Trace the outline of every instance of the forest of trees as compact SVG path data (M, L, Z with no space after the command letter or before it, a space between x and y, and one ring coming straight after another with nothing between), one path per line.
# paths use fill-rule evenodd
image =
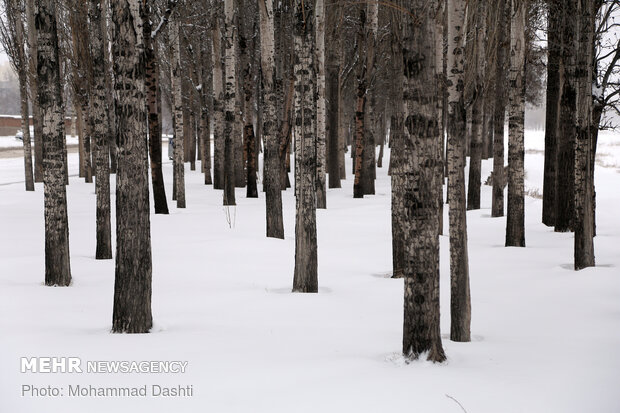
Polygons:
M611 35L620 6L619 0L406 0L384 1L290 0L2 0L0 39L18 77L21 106L26 191L34 191L36 182L43 182L45 197L45 285L70 286L71 274L67 198L68 173L64 119L68 111L76 115L79 140L79 177L94 184L96 195L96 259L116 259L112 332L145 333L151 329L151 201L156 214L168 214L171 208L192 208L186 201L185 167L204 173L204 184L222 192L222 205L236 206L235 188L246 188L246 196L256 198L264 191L266 237L284 239L282 193L292 186L296 197L295 266L291 273L293 292L318 293L317 209L329 208L328 188L341 188L341 180L352 179L354 199L375 195L376 168L388 168L391 179L393 278L404 278L403 355L414 360L422 355L435 362L445 361L439 325L439 238L443 233L443 208L449 208L451 341L470 342L471 311L466 210L481 209L481 160L492 159L492 217L506 217L505 247L525 247L524 116L526 103L546 102L545 154L542 222L559 232L574 231L574 270L595 266L596 204L594 172L598 130L613 127L612 113L620 114L620 42ZM174 138L173 177L165 177L162 171L163 123L171 123ZM111 199L116 201L116 231L111 228ZM30 146L28 117L34 120L34 147ZM165 192L164 179L172 179L172 195ZM111 197L110 174L115 174L115 198ZM352 162L353 176L345 176L345 162Z

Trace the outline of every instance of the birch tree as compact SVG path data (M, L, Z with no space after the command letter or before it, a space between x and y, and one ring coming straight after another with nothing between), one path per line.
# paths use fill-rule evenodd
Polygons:
M465 136L464 132L465 120L464 95L464 53L463 42L465 18L465 1L461 0L448 1L447 17L448 31L447 78L448 90L447 149L450 257L451 301L451 329L450 338L454 341L470 341L471 306L470 297L468 254L464 166L465 168Z
M175 178L175 191L177 203L177 208L186 208L186 203L185 196L184 145L185 141L184 136L185 131L184 124L182 92L181 63L180 46L179 23L175 15L169 23L169 37L171 48L172 61L171 64L171 85L173 102L174 106L173 111L175 129L174 150L174 158L173 163Z
M265 147L264 156L264 184L266 199L266 229L267 237L279 238L284 239L280 170L279 143L276 129L278 125L276 119L275 66L275 50L274 27L273 0L259 0L260 32L262 88L264 96L263 119L263 139Z
M236 99L237 81L236 77L235 32L235 9L234 0L224 0L225 31L225 95L224 99L225 111L224 146L224 191L223 204L226 206L232 206L236 205L235 198L235 145Z
M506 236L506 246L525 247L525 229L524 192L524 121L525 99L525 29L528 0L512 0L511 45L510 85L509 92L510 101L509 108L509 137L508 160L508 206Z
M293 292L318 293L316 217L316 128L315 122L316 108L315 80L316 76L313 61L315 50L315 26L314 1L302 0L295 0L294 31L294 67L296 96L295 109L296 140L295 155L295 170L296 215L295 238L295 266L293 284Z
M63 152L63 146L65 134L64 113L60 76L60 67L56 13L56 2L52 0L36 0L35 15L37 38L37 73L38 101L43 117L44 173L45 249L45 284L49 286L68 286L71 282L67 204L65 181L65 166Z
M147 148L145 74L145 46L143 28L145 14L141 0L119 0L112 3L112 15L115 37L113 44L117 125L118 161L116 196L117 232L116 236L117 242L115 274L113 321L112 331L116 333L148 333L152 326L151 298L152 263L151 248Z
M403 179L405 220L404 273L404 303L403 356L414 360L424 353L432 362L443 362L446 358L441 342L439 311L439 223L438 214L440 198L438 181L443 173L443 166L439 158L440 128L436 112L438 95L437 91L435 59L428 59L423 56L434 56L435 38L434 12L436 8L436 1L410 0L405 5L403 48L403 98L405 105L405 131L408 135L404 143L405 158Z
M316 39L315 58L317 69L317 108L316 129L317 143L316 188L317 208L326 209L326 88L325 65L325 26L326 22L325 7L325 0L315 0L316 4L315 9Z

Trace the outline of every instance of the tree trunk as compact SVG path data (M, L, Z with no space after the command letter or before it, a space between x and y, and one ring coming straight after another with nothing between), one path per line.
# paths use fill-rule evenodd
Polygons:
M114 22L116 39L112 42L114 59L116 111L118 126L118 161L116 197L117 231L117 243L115 277L113 321L112 331L116 333L148 333L152 326L151 299L152 261L151 254L147 147L145 79L145 47L142 28L144 14L141 0L119 0L112 3L112 18Z
M162 167L162 128L160 114L161 96L159 74L159 64L157 60L157 42L151 39L152 25L150 18L145 20L144 29L145 49L146 47L145 60L146 72L145 85L147 93L148 116L149 138L149 149L151 176L153 191L154 206L156 214L168 214L169 212L166 197Z
M578 15L579 25L577 70L575 75L577 88L576 113L577 117L575 151L575 179L574 190L575 194L574 241L574 269L578 270L595 265L593 237L593 203L591 202L593 185L591 149L592 141L591 131L592 115L592 84L593 75L592 64L593 60L594 22L593 0L579 0L578 4L579 10Z
M30 92L30 98L32 105L34 132L34 182L43 182L43 144L42 137L43 131L42 116L37 96L38 85L37 70L37 36L35 20L35 0L26 0L26 8L28 32L28 69Z
M89 16L91 24L90 28L91 34L91 51L92 63L91 67L90 108L91 123L93 127L92 134L95 145L96 164L95 173L95 185L97 202L96 215L96 236L97 240L96 253L96 259L112 259L111 226L110 218L111 212L110 187L110 173L108 125L107 115L106 76L107 65L104 56L104 45L102 32L103 22L101 17L102 5L102 0L90 0Z
M547 75L546 98L545 136L543 198L542 223L548 226L554 226L556 209L555 201L556 197L555 191L556 187L557 163L557 141L559 124L560 82L559 65L561 49L562 2L558 0L548 0L548 28L547 32L548 42Z
M185 189L184 166L184 121L183 110L182 89L180 51L179 26L176 16L169 21L169 32L172 58L171 67L171 86L174 104L173 113L175 120L174 156L173 165L175 176L175 192L177 204L177 208L186 208Z
M576 117L575 113L576 103L575 67L576 53L575 47L576 31L574 21L571 21L570 16L565 14L562 32L561 73L562 90L560 101L560 125L558 138L556 191L555 206L555 232L567 232L573 230L574 206L574 161L575 129ZM577 10L577 0L571 0L563 5L563 10Z
M213 86L214 138L214 189L224 189L224 153L225 149L224 128L224 94L222 60L220 19L219 14L219 7L214 11L214 24L215 26L212 31L212 41L213 45L212 52L213 76Z
M366 7L366 16L367 20L365 37L366 43L366 49L365 53L366 59L366 85L368 89L366 106L367 108L364 118L364 147L362 155L362 181L363 193L366 195L375 195L375 179L376 175L375 164L375 136L377 117L378 112L375 86L376 84L376 63L378 20L378 1L369 1Z
M315 22L316 42L315 55L317 70L317 94L316 109L317 113L316 122L317 156L316 175L316 194L317 208L326 209L326 87L325 64L325 25L326 15L325 0L315 0Z
M236 205L235 198L235 152L236 146L234 141L238 138L235 134L236 111L236 91L237 87L236 70L235 41L235 9L234 0L225 0L224 4L225 16L225 77L226 81L225 88L225 119L224 142L224 187L223 206Z
M448 108L447 130L448 194L449 216L450 257L451 301L451 330L450 337L452 341L465 342L470 341L471 305L469 279L467 224L464 169L465 165L465 135L464 130L465 120L464 97L464 51L463 44L465 13L465 1L461 0L448 1L448 49L447 60Z
M282 211L281 182L279 147L278 135L276 129L277 124L276 119L275 69L275 50L274 27L273 0L259 0L261 60L263 93L264 98L263 117L263 138L265 147L264 156L265 167L264 172L264 183L266 198L266 232L268 237L284 239L284 235Z
M497 55L495 68L496 74L495 86L494 125L493 158L492 217L499 217L504 216L504 189L505 185L504 160L504 134L506 103L506 93L505 88L507 81L506 71L508 70L508 51L510 44L509 37L511 22L511 0L499 0L498 5L498 20L496 24L497 36L496 46L497 50Z
M21 124L23 133L22 138L24 154L25 187L26 191L34 191L34 183L32 153L31 144L29 120L28 91L27 67L28 63L24 48L25 39L21 7L16 1L7 2L5 12L10 25L14 25L15 35L15 44L17 56L14 56L15 62L15 66L19 68L18 75L20 96L21 108L21 116L22 120Z
M512 0L511 45L511 62L509 95L510 99L509 110L509 137L508 160L508 206L506 236L506 246L525 247L525 230L524 223L525 219L524 202L524 128L525 82L525 29L527 10L527 0Z
M405 156L403 193L405 216L404 276L405 280L404 301L403 356L414 360L427 351L429 361L441 362L446 359L441 342L439 310L439 239L438 216L439 204L438 181L443 174L439 157L440 127L436 113L438 96L435 79L436 74L435 59L425 59L421 56L433 56L435 44L435 25L433 13L436 9L436 1L411 0L407 9L408 15L404 17L404 36L402 44L404 69L403 86L403 98L406 108L405 129L409 136L405 141L404 152Z
M67 204L65 181L65 166L63 153L64 129L64 112L60 76L60 66L56 14L56 2L52 0L37 0L35 16L37 35L37 72L38 102L44 119L42 140L44 147L44 200L45 222L45 284L49 286L68 286L71 282Z
M295 231L295 266L293 284L293 292L318 293L317 256L316 215L316 147L317 141L315 125L316 108L315 101L315 73L313 59L314 55L315 41L314 1L295 0L294 37L295 66L294 64L296 97L295 112L296 138L295 155L296 222Z

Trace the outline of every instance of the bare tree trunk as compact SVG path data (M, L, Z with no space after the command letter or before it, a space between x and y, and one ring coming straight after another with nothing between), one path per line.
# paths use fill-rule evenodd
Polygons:
M554 226L556 209L555 200L556 179L557 175L557 139L559 124L560 82L559 65L561 50L562 2L558 0L548 0L548 27L547 31L548 43L547 74L545 131L545 154L543 192L543 200L542 223L548 226Z
M592 117L592 101L593 76L592 72L594 32L594 9L592 0L579 0L578 23L579 27L576 80L577 89L576 112L577 117L575 151L575 208L574 227L575 231L574 244L574 269L578 270L595 265L594 247L593 240L594 219L592 197L593 184L591 148L592 142L591 129Z
M10 57L13 61L13 66L18 69L18 76L21 107L21 124L23 133L22 137L24 156L25 186L26 191L34 191L34 181L31 142L30 137L27 74L28 76L28 62L24 48L25 39L21 6L16 0L5 1L5 13L8 25L13 27L7 29L14 32L14 38L10 39L4 39L13 43L14 53Z
M34 132L34 182L43 182L43 146L42 135L43 133L42 116L37 96L38 85L37 70L37 31L35 23L35 0L26 0L26 12L28 31L28 38L29 70L28 68L30 91L30 98L32 105Z
M524 202L524 128L525 82L525 29L527 10L527 0L512 0L511 45L511 54L510 84L509 95L510 99L509 112L509 137L508 160L508 206L506 236L506 246L525 247L525 230L524 223L525 219Z
M574 177L575 171L574 167L575 153L574 154L576 116L575 112L576 104L575 66L576 56L575 44L576 40L576 33L575 22L568 13L577 9L577 0L569 0L563 4L564 15L562 29L561 76L562 87L560 102L560 111L557 158L557 172L555 194L555 232L567 232L573 230L574 206Z
M325 27L326 15L325 0L315 0L315 23L316 41L315 56L317 68L317 105L316 109L317 113L316 124L317 129L316 133L317 139L317 165L316 190L317 208L326 209L326 88L325 65Z
M237 90L235 47L235 9L234 0L225 0L224 4L225 18L225 77L226 81L225 88L225 119L224 142L224 187L223 206L236 205L235 198L235 141L237 137L235 134L236 110L236 88Z
M45 222L45 284L49 286L68 286L71 282L69 243L69 235L65 181L65 166L63 154L64 129L64 111L60 78L60 68L56 14L56 2L52 0L38 0L36 4L35 19L37 23L37 74L38 100L44 121L42 139L44 146L44 200Z
M212 41L213 45L212 52L213 76L213 86L214 138L214 189L224 189L224 153L225 149L224 126L224 94L222 61L220 17L219 9L216 5L214 13L214 27L212 31Z
M447 56L448 90L447 149L450 257L451 301L451 340L461 342L470 342L471 307L469 275L467 229L467 224L464 169L465 165L465 135L464 130L465 120L464 97L464 50L463 46L465 11L465 0L453 0L448 3L448 52Z
M175 192L177 204L177 208L186 208L185 191L184 164L184 123L182 93L182 85L181 74L179 26L176 15L170 20L169 27L169 32L172 56L171 69L171 86L173 98L173 115L175 119L174 157L173 164L175 172Z
M504 152L504 132L506 105L506 92L505 88L507 81L506 73L508 69L508 61L510 41L509 37L511 22L511 0L499 0L497 5L498 9L498 20L496 24L496 32L497 40L496 42L497 54L495 69L496 73L495 82L494 129L493 152L493 178L492 201L492 217L499 217L504 216L504 189L505 185Z
M109 141L108 133L106 81L106 62L104 58L104 45L102 32L104 22L101 17L102 7L102 0L90 0L89 17L90 21L92 66L90 96L90 114L92 118L91 122L93 126L92 134L95 145L96 164L95 173L95 184L97 201L96 216L97 236L96 259L112 259L111 227L110 216L111 215Z
M296 137L295 158L296 219L295 234L295 266L293 284L293 292L318 293L316 217L316 145L317 141L315 123L316 108L315 101L315 73L313 60L315 43L314 1L295 0L294 39L295 65L294 64L296 97L295 112Z
M375 195L375 184L376 170L375 159L376 139L375 135L377 118L376 113L378 111L376 95L376 55L378 46L377 42L378 22L378 2L374 0L367 3L366 10L366 16L367 20L365 37L366 43L366 85L368 88L366 103L367 109L364 118L364 147L362 157L362 181L363 193L366 195Z
M199 72L201 88L199 92L200 102L200 115L199 132L202 152L201 157L202 172L204 173L204 181L205 185L212 185L213 183L211 172L211 132L209 118L209 92L208 88L209 80L209 73L213 74L207 67L208 62L204 56L210 56L210 52L208 48L208 40L203 42L197 47L200 53L199 58L200 71Z
M145 60L146 72L145 85L147 93L148 116L149 138L149 148L151 179L153 190L154 207L156 214L168 214L169 212L166 197L162 167L162 128L160 116L161 95L159 75L160 76L159 64L157 60L157 42L151 38L153 29L151 19L145 19L144 29L145 49L146 47Z
M472 106L472 132L471 137L469 173L467 201L467 210L473 210L480 209L481 167L483 140L483 123L484 97L485 59L485 40L486 12L487 4L482 0L478 0L469 4L473 5L471 11L475 13L475 29L474 46L475 50L474 54L476 62L472 62L472 70L475 70L475 75L474 96Z
M409 15L404 17L404 36L402 44L404 69L403 86L403 98L406 109L405 129L409 136L405 141L404 151L406 159L404 166L404 203L405 217L404 276L405 280L404 301L403 355L414 360L428 351L428 360L439 363L446 359L441 342L439 311L439 239L438 216L439 204L438 181L443 174L442 165L439 158L440 128L436 112L438 96L435 79L436 74L435 59L420 59L420 56L433 56L435 44L435 24L433 14L436 10L436 1L411 0L407 11Z
M275 69L275 50L274 27L273 0L259 0L261 60L263 93L264 98L263 117L263 136L265 148L264 157L265 166L264 171L264 183L266 198L266 232L268 237L284 239L282 208L280 163L278 135L276 129L277 125L276 118Z
M119 0L112 2L112 17L117 38L112 42L114 59L116 109L118 125L118 161L116 197L117 231L117 241L113 320L112 331L116 333L148 333L152 326L151 299L152 261L151 254L147 147L145 79L145 47L142 28L144 13L141 0Z

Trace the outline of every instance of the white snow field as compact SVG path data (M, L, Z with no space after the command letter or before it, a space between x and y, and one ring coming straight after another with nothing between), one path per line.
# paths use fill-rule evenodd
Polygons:
M95 187L77 178L77 155L70 154L71 181L68 189L72 286L65 288L44 287L44 232L42 184L37 184L35 193L24 192L22 159L0 159L0 413L108 412L431 412L620 413L620 160L620 135L602 134L599 141L600 165L596 168L598 236L594 239L597 267L573 272L573 234L557 233L541 224L541 199L526 198L526 248L504 248L505 218L490 218L491 186L482 186L482 210L468 212L469 250L472 304L472 343L456 343L449 341L449 237L441 237L441 325L448 362L438 365L422 360L407 364L401 356L403 281L391 279L390 181L387 175L387 156L377 174L376 196L353 200L351 173L341 189L328 191L328 210L318 210L319 294L291 294L294 260L294 198L291 189L283 193L286 240L266 239L264 193L257 199L245 199L245 189L236 189L237 207L226 211L222 206L222 192L203 185L202 175L186 166L187 209L180 210L170 201L170 216L151 215L154 327L150 335L110 334L113 298L114 261L95 261ZM188 361L186 373L21 373L21 357L80 357L83 369L89 361ZM533 194L542 189L543 133L527 131L527 189ZM146 397L83 397L68 394L77 385L87 388L148 387ZM153 386L192 386L192 397L167 397L152 395ZM171 164L164 166L168 199L171 194ZM483 181L488 176L492 161L483 161ZM54 388L59 396L43 396Z

